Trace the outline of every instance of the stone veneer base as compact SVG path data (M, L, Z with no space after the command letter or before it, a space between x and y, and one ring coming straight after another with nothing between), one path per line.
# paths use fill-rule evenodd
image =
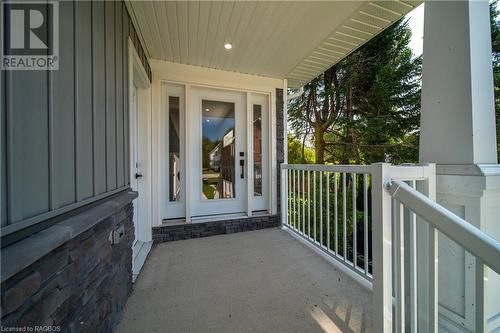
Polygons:
M120 320L123 308L132 288L132 252L131 248L134 237L132 200L137 196L135 192L124 191L81 213L51 227L2 249L2 267L9 267L7 271L2 272L1 295L1 331L15 328L26 331L39 331L42 326L52 331L69 332L111 332ZM109 240L110 231L123 224L125 235L118 244L112 245Z
M276 227L280 226L280 223L278 215L267 215L265 216L259 216L217 221L178 224L174 225L164 225L156 227L153 227L153 241L156 243L190 239L195 238L206 237L223 234L227 234Z

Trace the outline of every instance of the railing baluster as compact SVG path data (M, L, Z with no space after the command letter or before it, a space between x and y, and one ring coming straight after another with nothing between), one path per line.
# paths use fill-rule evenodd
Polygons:
M486 295L485 275L486 271L484 263L480 258L476 257L475 262L475 332L486 332L487 325L486 320L486 300L485 293Z
M313 171L313 199L314 203L313 208L313 224L314 222L313 231L313 238L315 242L316 240L316 209L316 186L316 171Z
M394 288L395 300L395 329L396 333L405 333L405 315L404 310L405 308L404 271L404 207L399 201L395 200L393 201L394 213L394 268L395 274Z
M319 239L320 246L324 245L323 244L323 201L322 197L323 187L322 185L323 173L324 172L320 171L319 176L319 213L320 217L319 222L319 230L320 234Z
M305 213L305 200L304 183L305 181L304 170L302 170L301 175L300 190L301 188L301 219L300 223L301 225L301 229L302 235L306 236L305 235L305 229L304 225Z
M296 205L295 186L295 178L296 170L293 170L292 173L292 198L293 212L292 227L295 228L296 214Z
M327 244L327 248L329 251L331 247L330 244L330 183L329 172L327 172L326 175L326 194L325 192L326 197L326 201L327 211L326 216L327 222L326 220L327 230L327 235L326 240Z
M356 201L357 191L356 186L357 188L357 178L356 173L352 173L351 175L352 179L352 215L353 237L353 264L355 268L357 265L357 212Z
M438 237L437 230L433 226L429 225L429 254L428 263L429 265L428 272L429 290L428 288L429 296L428 312L429 324L429 331L434 332L438 332Z
M364 219L364 226L363 230L364 236L364 250L363 248L364 268L365 274L369 274L369 262L368 257L369 253L368 246L368 176L367 174L363 174L363 188L364 186L363 195L363 201L364 205L363 209L364 213L363 217Z
M416 219L416 215L413 211L409 211L409 266L410 264L409 271L409 282L410 304L410 315L409 313L410 324L409 322L411 332L418 332L418 318L417 295L417 238ZM412 181L412 187L416 190L416 181Z
M292 170L288 169L290 170L287 170L287 225L290 226L292 221L292 215L291 217L292 211L292 200L291 202L292 195L291 190L292 188L291 183L292 179L291 176Z
M337 182L338 180L337 173L334 173L334 215L335 227L334 225L335 237L334 244L335 254L338 255L338 186Z
M296 214L295 229L298 231L300 231L300 196L299 190L300 186L300 174L299 170L296 170L296 176L295 191Z
M305 190L304 184L305 180L305 172L306 171L302 170L301 175L300 190L301 188L301 222L300 220L302 235L306 236L305 235L305 228L304 224L305 214L305 194L304 190Z
M287 169L283 169L285 170L281 170L281 181L283 185L283 189L281 193L281 223L285 225L288 225L288 202L289 198L288 189L288 174L289 170Z
M294 188L294 196L295 214L294 227L297 231L298 223L298 205L299 207L298 198L298 170L295 170L295 175L294 179L295 183Z
M302 205L300 201L300 170L297 170L297 231L300 231L300 227L301 227L300 223L302 219L301 218L300 216L301 212L301 205Z
M302 235L305 236L305 234L306 230L304 220L305 222L306 216L306 200L305 185L304 185L306 181L305 176L305 172L302 168Z
M298 170L296 170L296 180L295 191L296 213L296 217L295 228L299 233L300 231L300 171Z
M311 230L310 226L311 216L312 197L310 189L311 176L311 172L313 171L308 170L307 173L307 187L308 185L307 194L307 200L308 204L307 209L308 214L307 221L308 225L307 226L308 231L307 234L307 236L310 240L311 234Z
M343 198L343 258L345 262L347 259L347 200L346 196L347 192L346 187L346 173L342 173L342 178Z

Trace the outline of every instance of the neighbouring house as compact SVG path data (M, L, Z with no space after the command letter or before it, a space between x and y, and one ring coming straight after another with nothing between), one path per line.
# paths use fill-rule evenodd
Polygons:
M221 150L221 143L219 143L210 151L209 156L209 168L215 171L219 171L220 170Z
M2 47L0 140L1 294L1 328L44 326L79 332L112 332L120 320L126 302L153 244L250 230L279 227L328 258L344 273L368 288L373 296L373 332L492 331L500 330L500 167L497 161L489 12L488 1L428 1L425 6L420 154L420 165L287 165L287 88L300 88L422 3L414 0L308 2L128 1L80 1L2 2ZM36 50L45 49L44 41L51 46L40 57L57 63L58 69L13 68L15 61L37 55Z

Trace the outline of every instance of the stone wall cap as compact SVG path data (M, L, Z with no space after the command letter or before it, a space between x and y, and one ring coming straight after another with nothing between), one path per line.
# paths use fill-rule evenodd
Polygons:
M40 259L55 249L113 215L117 213L121 208L130 203L137 197L137 192L130 190L126 190L117 194L104 199L98 205L89 205L90 207L77 215L69 217L63 221L16 242L6 247L1 250L1 270L0 275L2 283L8 279Z

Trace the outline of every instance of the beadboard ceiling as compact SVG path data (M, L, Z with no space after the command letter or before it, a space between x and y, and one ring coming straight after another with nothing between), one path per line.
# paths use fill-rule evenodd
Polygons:
M422 1L401 0L397 1L125 1L149 58L164 60L185 64L283 79L287 78L289 87L300 87L334 64L420 4ZM232 50L226 50L223 45L228 42L233 44Z

